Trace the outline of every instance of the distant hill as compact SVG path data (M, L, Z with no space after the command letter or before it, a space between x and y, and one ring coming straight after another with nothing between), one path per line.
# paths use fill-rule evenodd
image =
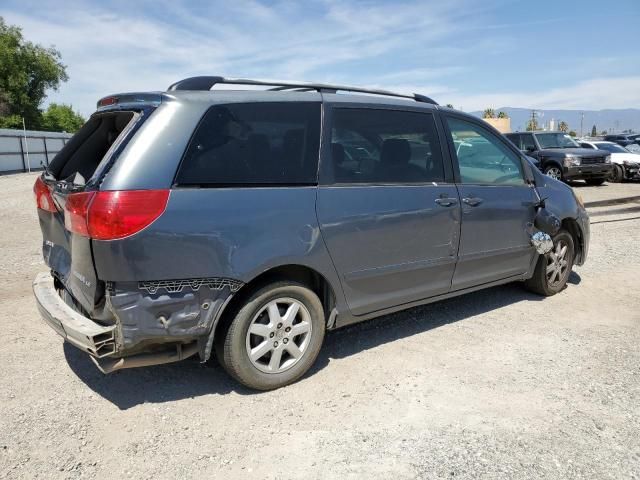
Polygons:
M554 118L557 127L558 121L564 121L568 124L570 129L580 134L581 113L584 113L583 130L584 135L590 134L593 125L595 124L599 134L603 130L619 132L630 129L640 133L640 109L608 109L604 110L537 110L539 125L548 124ZM531 109L507 107L495 108L496 113L501 110L507 113L511 119L511 127L513 131L525 130L527 122L531 116ZM471 112L471 114L482 117L482 111Z

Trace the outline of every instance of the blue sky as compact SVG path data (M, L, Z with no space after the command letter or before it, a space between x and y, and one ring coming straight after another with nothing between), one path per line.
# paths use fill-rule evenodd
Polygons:
M177 79L199 74L344 83L422 93L468 111L487 107L570 108L581 109L640 108L640 0L585 1L521 0L355 1L262 2L257 0L207 1L153 0L54 1L3 0L0 13L8 23L20 25L29 40L59 48L71 79L49 97L51 101L69 103L86 115L93 111L97 98L120 91L163 90Z

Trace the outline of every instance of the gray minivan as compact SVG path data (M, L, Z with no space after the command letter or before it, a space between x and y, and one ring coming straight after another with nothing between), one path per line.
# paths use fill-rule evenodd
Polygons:
M232 376L249 387L266 390L289 384L302 376L314 362L327 330L430 302L517 280L541 295L553 295L565 287L573 265L585 262L589 243L589 217L571 188L533 169L521 152L489 125L474 117L439 105L427 97L332 85L195 77L175 83L166 92L120 94L103 98L91 118L58 154L34 185L43 240L43 256L50 270L34 279L34 291L43 319L70 343L87 352L103 372L175 361L196 355L204 362L214 354ZM537 217L542 211L557 220L545 251L536 248ZM217 84L251 85L253 90L211 90Z

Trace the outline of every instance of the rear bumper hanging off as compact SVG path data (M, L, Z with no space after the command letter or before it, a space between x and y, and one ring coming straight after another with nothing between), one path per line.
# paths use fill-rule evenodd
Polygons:
M104 373L110 373L119 369L147 366L173 362L185 359L198 353L198 345L196 341L188 344L172 344L163 350L122 357L114 356L117 350L115 333L116 325L103 326L84 316L65 303L54 287L53 277L47 271L37 275L33 283L33 289L39 311L45 322L67 341L90 355L97 367Z
M41 316L55 331L71 344L85 351L94 357L100 358L114 354L116 350L115 337L115 325L109 326L100 325L79 313L65 303L54 288L53 277L48 273L44 272L37 275L33 283L33 290Z

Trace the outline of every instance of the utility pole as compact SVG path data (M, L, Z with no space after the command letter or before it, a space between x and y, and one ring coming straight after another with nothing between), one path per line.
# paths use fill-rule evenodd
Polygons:
M24 117L22 118L23 128L24 141L27 159L27 164L29 174L31 172L29 154L27 137L26 132L26 127Z
M580 132L580 136L582 139L583 135L583 126L584 116L584 112L581 112Z

